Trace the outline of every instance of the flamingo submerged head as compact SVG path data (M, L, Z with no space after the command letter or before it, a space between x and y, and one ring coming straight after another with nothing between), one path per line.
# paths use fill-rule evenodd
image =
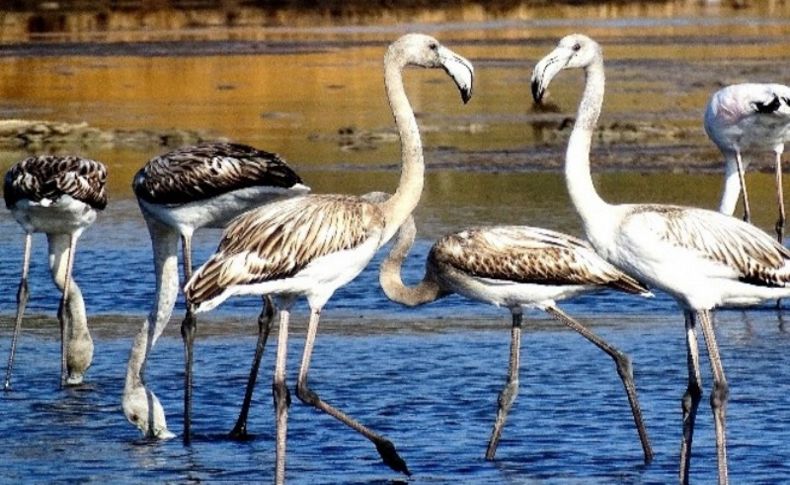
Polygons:
M144 386L140 385L126 392L123 401L123 411L128 420L140 430L145 438L162 439L169 439L176 436L167 429L166 419L163 407L156 396L151 392L147 390Z
M557 47L540 61L534 68L531 81L532 94L536 102L540 103L551 81L561 70L569 68L584 68L601 55L601 48L597 43L587 36L580 34L572 34L561 39Z

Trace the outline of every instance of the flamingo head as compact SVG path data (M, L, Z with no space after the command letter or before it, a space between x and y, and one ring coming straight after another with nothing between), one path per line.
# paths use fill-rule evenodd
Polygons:
M556 48L537 63L533 71L531 82L531 87L534 100L538 103L542 101L548 87L554 77L563 69L580 68L585 68L602 57L600 45L589 37L581 34L571 34L561 39Z
M389 46L385 59L385 65L394 60L401 67L408 65L429 68L442 68L455 82L460 92L464 104L471 99L473 87L474 69L470 61L445 47L434 38L423 34L411 33L402 36Z
M124 392L123 401L122 405L124 413L128 420L140 430L146 438L159 439L169 439L176 436L167 429L166 420L164 410L158 399L153 392L149 391L143 386L139 385L130 390Z

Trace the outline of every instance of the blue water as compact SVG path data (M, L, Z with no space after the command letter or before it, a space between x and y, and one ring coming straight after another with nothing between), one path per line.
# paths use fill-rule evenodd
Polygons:
M640 400L657 458L646 467L627 402L612 362L591 344L538 312L532 313L524 335L520 395L511 412L495 462L482 459L495 413L497 396L506 376L510 321L506 311L455 297L418 309L405 309L388 302L377 286L375 261L356 281L337 292L325 311L311 370L311 383L321 396L392 440L412 471L411 483L662 483L675 482L680 434L680 399L686 383L684 331L679 311L664 294L648 299L607 292L566 302L562 307L632 357ZM151 302L153 281L148 237L133 200L116 201L80 241L74 275L84 292L96 346L94 361L82 387L59 389L59 349L55 313L58 297L47 273L44 237L35 236L29 315L19 348L13 391L0 395L0 462L6 482L80 481L125 483L160 482L270 481L274 470L273 410L269 384L273 369L274 337L268 346L249 423L254 440L240 444L223 438L235 423L253 350L258 298L237 299L200 320L196 350L193 443L187 448L177 439L161 443L145 442L125 419L119 405L130 342ZM790 476L790 381L786 377L790 337L781 315L765 307L748 311L732 310L717 313L717 333L731 392L727 418L732 483L774 483ZM398 483L406 479L382 465L372 444L345 427L294 398L289 423L287 475L291 483ZM146 379L164 404L172 431L181 433L183 357L177 322L172 324L151 354ZM0 295L0 355L7 355L23 234L7 214L0 215L0 285L8 290ZM699 409L691 475L696 484L715 481L716 469L712 421L705 396ZM301 352L306 309L296 311L289 352L289 382L293 386ZM407 263L406 280L418 279L430 241L422 239ZM214 250L218 233L205 230L196 241L196 262ZM710 376L703 356L703 381L709 390Z
M561 307L632 358L638 392L656 458L646 465L619 377L609 358L579 336L539 312L528 312L522 344L521 391L510 413L494 462L483 458L497 407L497 396L506 379L510 326L508 312L453 296L419 309L406 309L387 301L376 282L379 257L351 284L339 289L323 311L309 382L322 397L393 441L414 475L408 479L383 465L371 443L329 417L294 399L289 419L287 474L290 484L676 484L681 433L680 399L687 381L683 320L673 301L661 292L649 300L608 291L562 303ZM80 240L73 275L82 288L95 344L94 361L82 386L63 389L59 387L58 295L50 281L43 235L35 236L30 280L31 299L19 345L12 392L0 393L0 483L271 483L274 465L274 415L270 388L276 335L271 336L247 427L255 438L241 444L224 438L236 420L255 343L259 298L237 298L199 319L195 359L192 444L185 447L179 438L155 444L142 439L120 410L128 349L154 298L150 242L135 202L113 193L108 208ZM712 29L709 40L737 44L717 27L747 24L767 29L787 19L742 17L736 20L677 17L531 19L518 36L527 44L589 27L605 37L608 50L620 58L609 63L611 78L630 81L630 87L616 88L616 82L606 96L611 101L618 91L634 98L631 102L607 103L606 112L640 119L657 109L661 118L678 116L698 127L702 103L691 104L686 92L776 73L777 34L771 34L765 49L703 51L685 27L697 25ZM727 410L729 469L732 484L790 482L790 309L783 315L767 307L716 313L716 330L731 393ZM431 240L427 237L482 223L527 223L580 233L559 174L509 173L501 163L487 169L487 154L479 155L482 170L503 171L495 182L459 184L457 179L445 186L487 189L474 205L460 197L444 200L445 191L430 192L431 182L419 210L421 237L404 267L406 281L418 281ZM169 428L179 435L182 429L183 351L176 321L184 310L180 299L172 322L152 352L145 377L167 411ZM139 100L121 98L108 106L90 99L78 86L67 86L82 95L63 107L57 95L6 100L12 115L44 116L52 111L110 127L117 116L136 126L147 124L151 115L136 115ZM527 94L530 62L513 49L512 23L497 19L485 40L466 33L467 21L426 27L473 47L497 40L500 29L508 40L495 56L479 51L481 88L491 82L485 68L508 62L520 70L493 92ZM7 212L0 210L0 364L8 353L22 253L22 232ZM615 201L642 198L713 207L720 182L703 187L700 177L631 180L638 197L618 192ZM713 424L707 403L711 380L705 355L702 356L704 396L699 410L690 472L693 483L714 483L717 480ZM289 350L288 383L294 385L304 338L305 304L295 312ZM200 231L194 242L195 262L203 261L217 246L218 231ZM774 203L770 192L753 191L753 208L763 222ZM505 115L487 108L478 114L495 128L509 125L496 120ZM500 147L502 130L474 136ZM200 101L209 113L227 112L223 102ZM195 102L139 110L140 113L157 113ZM242 121L222 133L255 131ZM604 191L618 185L604 175L596 176ZM120 80L122 95L144 87ZM366 34L366 26L341 28L352 35ZM756 32L737 45L761 44ZM636 38L632 28L660 27ZM439 138L425 137L436 156ZM647 41L650 50L632 50L633 44ZM340 176L332 190L347 191ZM637 77L632 66L651 66ZM529 128L506 136L529 137ZM572 115L570 100L560 107ZM687 36L673 45L671 35Z
M683 328L675 319L651 316L629 317L612 326L598 318L589 319L596 331L633 357L640 400L657 456L652 465L643 466L641 450L622 388L610 360L578 336L541 320L538 329L524 332L520 396L512 410L494 463L482 459L495 412L496 396L505 377L509 336L505 319L486 318L492 329L436 328L410 332L408 319L402 319L402 331L375 331L354 333L335 329L319 336L310 378L316 390L325 398L393 440L413 472L412 483L670 483L676 474L680 424L679 399L685 384ZM256 439L240 444L222 437L234 424L254 343L251 328L235 327L234 335L198 338L195 369L194 442L187 448L177 439L161 443L145 443L123 417L119 403L130 337L108 336L97 338L95 359L84 387L60 390L57 384L57 343L52 326L26 332L21 344L14 391L2 395L0 455L4 478L14 481L90 481L119 483L209 481L271 481L273 466L273 409L268 386L273 364L273 346L269 346L248 427ZM733 483L774 483L790 476L790 451L785 445L790 437L790 385L786 379L788 334L781 330L774 312L726 312L719 315L717 330L732 393L728 411L730 470ZM289 420L288 476L291 483L393 483L403 479L380 464L373 446L340 424L295 400ZM168 411L170 428L180 432L182 358L180 339L168 335L157 345L148 368L148 380ZM692 472L695 483L712 483L715 478L715 453L711 417L703 399L697 424ZM293 384L301 347L301 332L294 332L289 357L290 380Z

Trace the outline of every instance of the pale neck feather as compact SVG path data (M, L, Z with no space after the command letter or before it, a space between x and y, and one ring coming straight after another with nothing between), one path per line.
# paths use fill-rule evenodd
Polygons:
M733 215L735 211L741 192L741 183L734 154L733 156L727 155L725 163L725 170L724 185L718 211L727 215Z
M602 200L595 189L590 172L590 152L592 136L600 114L603 101L605 79L603 65L603 61L600 57L585 69L586 79L585 87L574 127L570 137L566 154L566 164L565 169L566 181L571 200L583 220L586 227L594 226L594 221L602 216L602 212L610 208L609 204Z
M383 244L389 240L416 207L420 199L424 183L424 164L422 144L415 115L404 90L402 72L405 62L395 51L390 50L385 57L385 85L387 96L395 121L401 142L402 158L402 169L399 184L393 196L380 205L385 216L385 227L381 242Z
M179 288L179 281L177 256L179 237L177 232L150 219L146 219L151 237L153 248L156 273L156 293L154 299L154 305L134 340L127 366L127 371L125 387L129 389L142 385L142 375L148 354L164 330L172 314Z
M428 270L421 281L415 286L409 287L405 285L402 279L402 265L413 244L416 234L416 230L413 218L409 217L400 229L396 239L387 257L382 263L380 268L379 279L382 288L385 294L390 300L409 306L417 306L434 301L445 295Z

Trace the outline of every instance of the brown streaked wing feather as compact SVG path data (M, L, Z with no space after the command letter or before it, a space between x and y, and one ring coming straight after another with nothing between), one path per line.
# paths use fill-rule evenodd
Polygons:
M760 229L739 219L708 210L671 206L638 206L629 217L637 217L643 214L657 214L661 216L653 220L654 228L665 242L676 246L695 251L702 257L728 266L737 272L740 280L754 284L773 286L783 286L790 281L790 270L787 266L790 261L790 251Z
M642 293L648 291L645 287L596 255L588 243L568 235L544 229L524 226L500 226L496 227L470 229L443 237L432 248L429 257L439 263L447 264L461 271L474 276L512 282L551 285L596 285L607 286L633 293Z
M68 195L99 210L105 209L107 202L106 184L107 172L103 164L94 160L75 156L35 156L22 160L10 168L6 174L4 184L4 196L7 208L12 208L17 201L24 199L39 201L46 198L56 200L63 195Z
M286 188L302 183L301 179L278 155L253 148L247 145L228 143L207 143L178 149L154 158L147 163L134 177L133 188L136 196L151 203L166 204L182 204L198 200L202 200L235 190L259 186Z
M191 303L198 304L219 295L225 289L232 286L258 283L292 276L319 257L358 246L383 227L384 218L377 206L351 196L313 195L293 198L249 211L234 219L224 232L217 251L197 272L185 289L186 296Z

